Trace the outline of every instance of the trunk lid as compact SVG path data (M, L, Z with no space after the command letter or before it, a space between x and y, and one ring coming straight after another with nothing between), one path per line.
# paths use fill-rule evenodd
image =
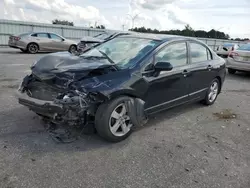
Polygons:
M243 62L250 63L250 51L237 50L236 49L235 54L239 54L235 56L234 55L234 59L237 61Z

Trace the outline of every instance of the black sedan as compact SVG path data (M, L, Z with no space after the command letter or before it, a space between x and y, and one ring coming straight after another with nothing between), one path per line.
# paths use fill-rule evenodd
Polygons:
M32 73L25 77L18 91L18 95L19 103L27 107L42 117L48 122L56 127L62 126L71 127L77 127L81 129L92 126L102 138L114 142L118 142L125 139L131 134L134 127L143 125L151 114L179 105L190 102L201 101L207 105L213 104L221 90L226 75L225 62L222 58L218 57L211 49L202 42L192 39L178 36L160 35L129 35L127 36L120 36L103 43L79 56L73 55L67 52L60 52L47 55L35 62L32 67Z

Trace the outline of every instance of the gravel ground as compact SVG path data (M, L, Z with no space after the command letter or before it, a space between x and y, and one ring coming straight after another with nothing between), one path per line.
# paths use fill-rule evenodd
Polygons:
M59 144L54 142L44 130L41 120L32 112L17 103L14 93L23 76L29 72L29 67L41 54L34 55L21 53L17 50L5 49L1 48L0 53L0 188L7 188L64 188L127 187L141 187L164 188L168 187L181 188L229 188L250 188L250 75L241 73L227 76L223 90L217 101L213 106L205 107L197 103L180 107L155 115L148 124L136 131L125 141L115 144L108 143L100 139L97 135L85 136L75 142L68 144Z

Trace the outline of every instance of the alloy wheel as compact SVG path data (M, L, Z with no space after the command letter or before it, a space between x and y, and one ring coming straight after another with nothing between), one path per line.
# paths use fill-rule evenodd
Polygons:
M29 47L29 52L32 53L37 53L38 49L38 46L35 44L30 44Z
M125 135L131 130L132 124L128 115L128 113L126 107L124 103L123 103L121 104L120 104L115 108L111 114L111 116L109 122L109 126L111 133L115 136L123 136Z
M73 45L74 46L71 46L69 51L71 52L69 53L75 53L77 51L77 47Z
M218 94L219 88L218 82L214 81L211 85L210 90L210 94L209 92L208 98L209 102L211 102L212 103L216 98Z

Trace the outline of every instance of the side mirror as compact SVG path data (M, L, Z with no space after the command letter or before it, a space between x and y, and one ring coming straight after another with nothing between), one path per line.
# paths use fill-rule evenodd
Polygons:
M154 66L155 70L158 71L171 71L173 68L172 64L168 62L157 62Z
M64 37L63 39L62 37L62 41L65 41Z

